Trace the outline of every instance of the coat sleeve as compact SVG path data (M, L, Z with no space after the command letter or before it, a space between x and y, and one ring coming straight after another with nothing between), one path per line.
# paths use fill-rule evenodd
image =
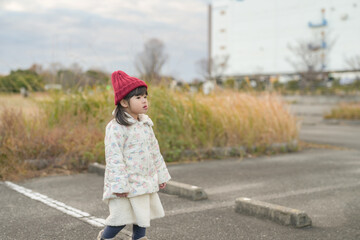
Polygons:
M105 144L105 158L106 162L105 177L105 184L107 184L107 187L111 193L125 193L130 191L128 179L128 174L126 170L126 165L124 161L123 152L125 141L125 136L121 126L115 126L113 125L106 129Z
M158 182L159 184L167 182L171 179L171 177L169 173L162 155L161 154L158 142L156 138L152 128L151 129L152 140L151 145L151 151L152 157L154 161L157 170L158 178Z

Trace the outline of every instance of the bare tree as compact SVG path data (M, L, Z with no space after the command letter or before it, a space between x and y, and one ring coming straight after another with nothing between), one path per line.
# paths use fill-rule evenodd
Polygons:
M33 64L32 64L30 68L29 69L29 70L34 72L40 75L43 71L43 66L39 64L35 63Z
M168 59L168 55L165 52L165 47L162 41L158 39L154 38L147 41L144 45L144 50L138 54L136 59L135 66L142 79L149 82L158 83L161 81L161 70L164 65Z
M326 40L322 43L328 43L324 46L314 45L312 41L298 41L297 46L288 45L288 49L292 52L294 58L287 58L287 60L301 77L300 83L300 87L303 89L311 87L314 87L315 83L323 80L325 68L329 62L329 54L332 48L335 43L335 40Z
M196 63L197 67L197 71L203 80L210 80L211 78L211 74L210 70L209 63L208 59L204 58L199 60Z
M350 70L359 71L360 71L360 55L355 55L355 56L348 58L345 60L346 64L352 69Z
M295 60L288 58L287 60L301 77L300 82L300 86L302 90L309 87L313 81L315 81L318 77L318 73L321 72L322 66L321 56L308 47L309 44L305 42L298 42L298 45L294 47L294 46L289 45L288 48L293 54L297 60Z
M221 82L225 72L227 70L228 66L229 55L226 55L222 56L216 56L212 59L201 59L196 63L198 72L202 77L205 80L209 80L214 81L218 83Z

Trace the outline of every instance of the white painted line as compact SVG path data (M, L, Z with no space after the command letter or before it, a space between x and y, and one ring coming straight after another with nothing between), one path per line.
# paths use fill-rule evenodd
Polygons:
M50 207L54 208L66 214L79 219L80 220L84 221L96 227L104 227L105 225L105 219L97 218L92 216L88 213L82 211L69 206L63 203L48 197L48 196L38 193L26 188L13 183L8 181L5 181L5 185L10 188L34 200L39 201L45 204Z
M34 200L39 201L66 214L76 218L89 224L93 226L101 228L105 226L105 219L99 218L92 216L88 213L77 209L67 205L61 202L48 197L48 196L39 193L26 188L8 181L4 181L5 185L10 188ZM120 233L129 237L133 236L131 232L125 229L123 229Z

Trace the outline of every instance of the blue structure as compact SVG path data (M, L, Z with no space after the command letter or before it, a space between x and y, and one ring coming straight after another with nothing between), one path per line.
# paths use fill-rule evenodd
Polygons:
M326 19L324 18L323 18L321 23L317 24L314 24L310 22L308 24L309 27L312 28L326 27L327 25L328 24Z
M322 14L322 19L321 23L315 24L314 24L311 22L308 23L308 26L311 28L315 28L326 27L328 24L327 20L325 18L325 9L323 9L321 10Z
M323 71L326 67L325 60L325 51L327 48L327 44L325 40L325 32L323 31L321 32L322 38L320 44L312 45L314 44L309 44L308 47L311 51L315 51L322 50L321 56L322 58L322 60L321 67ZM322 19L321 23L315 24L314 24L311 22L308 23L308 27L315 30L315 29L319 29L324 28L328 26L328 22L325 17L325 9L322 9L321 11L322 15Z

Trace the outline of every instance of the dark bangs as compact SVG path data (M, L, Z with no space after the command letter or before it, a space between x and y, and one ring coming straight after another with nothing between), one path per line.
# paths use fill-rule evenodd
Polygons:
M128 101L131 97L135 96L139 96L148 95L147 88L148 87L143 86L136 88L133 90L123 98Z
M116 108L115 111L115 116L114 116L118 124L119 123L121 125L129 126L132 124L128 122L128 118L125 113L126 112L124 108L122 107L120 103L118 103ZM130 98L134 96L139 96L148 95L147 88L148 87L143 86L141 87L139 87L133 90L128 94L124 97L124 101L125 99L128 103L130 99Z

